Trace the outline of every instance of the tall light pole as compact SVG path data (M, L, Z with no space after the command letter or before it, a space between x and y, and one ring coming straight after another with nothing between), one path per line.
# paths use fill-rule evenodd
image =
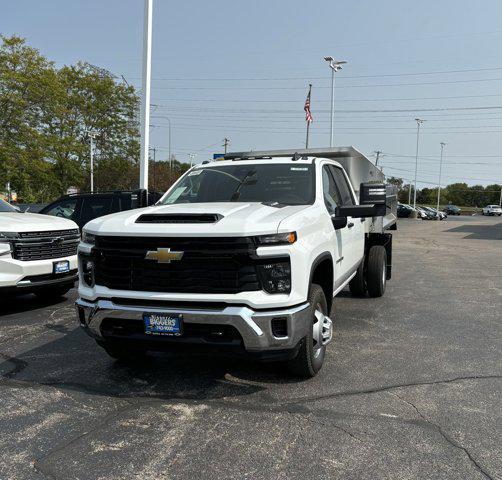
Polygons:
M194 161L197 155L193 153L189 153L191 154L188 154L188 156L190 160L190 167L192 167L194 163Z
M438 184L437 205L437 209L438 215L437 219L439 220L439 212L440 200L441 184L442 164L443 158L443 154L444 146L447 144L444 142L440 142L441 149L440 162L439 175Z
M141 115L141 139L140 162L140 188L148 189L149 132L150 122L150 100L151 66L152 30L152 16L153 0L145 0L144 6L143 55L142 80Z
M426 120L423 120L418 118L414 118L417 123L417 132L416 153L415 173L414 180L414 193L413 208L416 209L416 203L417 183L417 175L418 165L419 143L419 138L420 128L421 124Z
M348 62L344 61L335 61L333 57L329 56L325 56L324 60L329 63L329 67L331 68L331 110L330 133L330 147L333 147L334 143L334 100L335 78L335 73L342 69L342 65Z
M89 135L90 145L90 189L91 193L94 193L94 140L97 134L97 132L90 130L91 131L87 131L88 137Z

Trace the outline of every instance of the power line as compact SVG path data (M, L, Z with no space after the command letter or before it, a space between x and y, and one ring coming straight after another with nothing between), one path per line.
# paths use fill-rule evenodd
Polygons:
M484 95L449 96L427 97L392 98L362 99L342 99L337 102L349 103L358 102L377 102L400 101L438 100L449 99L485 98L492 97L502 97L502 94L486 94ZM299 100L265 100L261 99L259 100L237 99L211 99L203 98L205 99L183 98L158 98L157 100L164 102L207 102L230 103L293 103L298 104Z
M297 77L226 77L155 77L151 80L158 81L226 81L295 81L316 80L320 79L325 80L328 76L313 77L315 76ZM412 73L412 72L392 74L362 75L340 75L340 79L351 78L372 78L395 77L413 76L450 74L486 71L493 71L502 70L502 67L489 67L487 68L479 68L436 71L418 72ZM133 80L139 80L140 77L129 76L129 78Z
M462 111L477 110L481 111L494 109L497 110L502 109L502 106L473 106L469 107L449 107L427 108L401 109L383 109L361 110L347 110L339 109L338 113L399 113L409 112L411 113L420 112L430 112L453 111ZM287 112L294 113L298 113L298 110L253 110L254 112L261 113L279 112L283 113ZM319 109L316 113L329 113L329 110ZM169 109L173 108L166 105L156 105L157 107L161 107ZM236 110L234 111L247 114L248 110L244 110ZM204 111L219 111L208 108Z
M385 87L408 86L415 86L432 85L447 84L474 83L496 81L502 80L499 76L498 78L472 79L441 81L427 82L405 83L383 84L353 85L342 85L336 88L364 88ZM230 89L241 90L304 90L304 87L241 87L243 86L233 87L226 86L224 87L153 87L153 89L160 90L224 90L226 91ZM316 89L329 89L329 86L320 86L316 85Z

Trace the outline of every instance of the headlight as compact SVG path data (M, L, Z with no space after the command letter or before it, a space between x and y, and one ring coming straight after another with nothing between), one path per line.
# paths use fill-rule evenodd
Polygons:
M88 255L80 254L79 258L80 262L80 266L83 280L86 285L90 287L94 287L94 262L92 257Z
M291 289L291 269L289 261L276 261L264 264L258 266L258 269L262 285L264 290L269 293L290 293Z
M262 246L273 245L283 245L292 244L296 242L297 236L296 232L289 232L287 233L275 234L260 236L256 237L258 245Z
M83 231L82 236L82 241L85 243L93 245L95 244L95 235L85 231Z
M0 242L8 242L15 239L19 238L19 237L18 233L12 232L0 232Z

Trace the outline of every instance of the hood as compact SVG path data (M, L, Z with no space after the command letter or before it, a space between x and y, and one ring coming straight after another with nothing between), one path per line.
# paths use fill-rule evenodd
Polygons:
M0 212L0 232L13 232L17 233L22 232L49 231L54 230L77 229L78 227L76 223L70 220L52 216L39 214L29 213L7 212Z
M85 230L95 234L134 236L138 235L151 236L165 235L178 236L244 236L277 233L279 225L282 221L309 207L308 205L286 206L279 208L256 203L224 202L226 203L217 203L180 204L156 206L122 212L94 219L85 226ZM152 215L173 214L179 215L214 214L220 217L215 223L137 223L137 219L144 214Z

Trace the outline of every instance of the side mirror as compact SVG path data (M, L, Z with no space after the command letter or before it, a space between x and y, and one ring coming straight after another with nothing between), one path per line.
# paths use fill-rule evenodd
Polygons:
M351 205L347 206L337 206L335 212L337 216L343 217L364 218L378 216L378 213L375 205Z
M385 216L387 208L387 186L383 183L361 183L360 188L360 205L370 205L374 207L375 211L374 216Z
M347 217L345 216L339 216L336 214L331 216L332 223L335 230L340 229L346 227L347 223Z

